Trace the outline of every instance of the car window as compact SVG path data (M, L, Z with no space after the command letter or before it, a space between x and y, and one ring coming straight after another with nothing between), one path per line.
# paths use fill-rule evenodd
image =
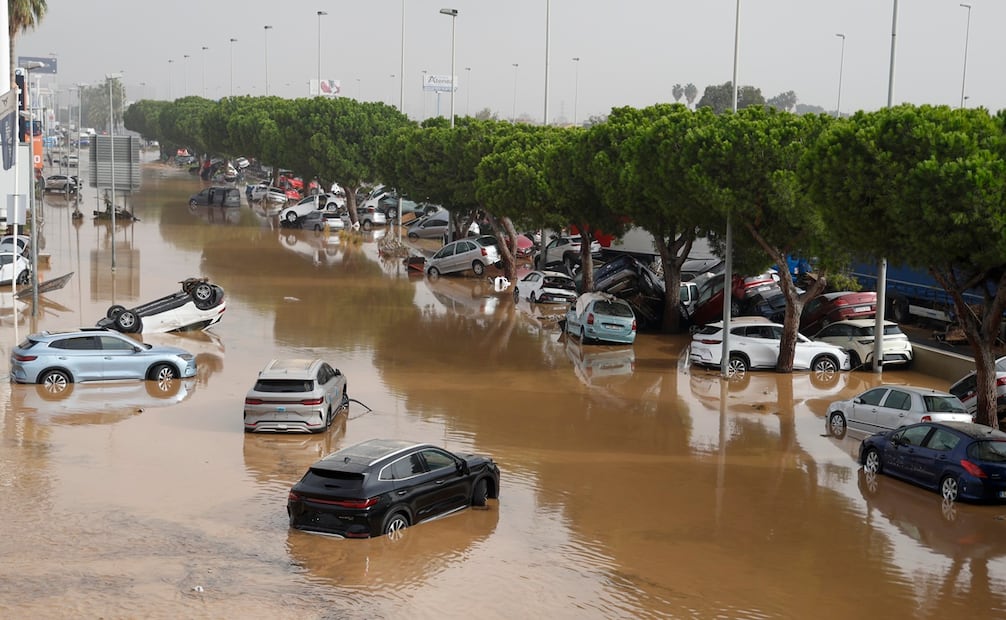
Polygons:
M997 462L1006 462L1006 441L998 440L983 440L973 443L968 449L968 454L972 459Z
M976 383L977 379L975 374L970 374L957 383L951 387L949 391L957 397L962 399L976 390Z
M925 410L931 412L942 412L965 413L965 410L960 400L955 396L929 395L924 395L923 399L925 406Z
M901 390L890 390L889 394L884 404L885 407L901 410L909 410L911 406L911 395Z
M439 259L451 256L455 254L456 245L452 244L445 246L435 254L433 258Z
M91 336L81 336L77 337L72 337L53 342L49 348L59 348L73 350L100 350L100 346L96 338Z
M957 435L944 429L936 428L926 443L926 447L936 450L943 451L949 451L954 449L961 438Z
M423 473L422 462L418 462L419 471L413 471L417 456L415 454L410 457L408 456L400 458L382 469L379 478L382 480L403 480L419 473Z
M611 316L624 317L629 318L634 316L632 310L627 304L615 302L611 302L604 300L599 300L594 302L594 311L600 314Z
M805 314L809 315L817 311L817 310L823 302L822 298L816 298L807 303L804 309Z
M313 391L314 383L311 379L259 379L254 386L254 391L273 393L300 393Z
M430 472L447 467L455 467L456 462L451 456L439 450L428 449L421 451Z
M995 368L996 372L1006 372L1006 357L996 359Z
M920 425L905 428L899 435L904 443L915 446L921 446L932 428L930 425Z
M477 249L473 242L466 241L462 241L458 243L458 248L457 253L462 253L472 251Z
M566 278L554 277L544 278L543 286L553 288L574 291L575 289L575 282Z
M100 336L101 350L118 351L133 351L135 346L119 338L112 336Z
M876 388L871 390L870 390L861 395L860 399L863 404L876 406L880 403L887 392L887 388Z
M898 324L885 324L883 332L884 335L902 335L903 333ZM870 335L874 334L873 333L873 328L870 328Z

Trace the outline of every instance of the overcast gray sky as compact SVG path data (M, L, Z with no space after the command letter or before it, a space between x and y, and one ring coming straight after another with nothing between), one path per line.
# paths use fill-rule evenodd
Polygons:
M507 119L515 112L540 119L544 114L546 6L550 6L549 67L549 118L582 119L625 105L639 107L672 100L671 85L692 82L700 89L732 79L736 0L501 0L405 0L405 111L414 119L435 114L436 96L421 92L422 72L449 75L451 62L451 18L438 13L441 8L456 8L457 114L473 113L487 107ZM124 71L128 98L177 98L185 94L217 98L230 95L232 51L234 94L263 95L268 61L270 95L307 96L309 80L318 76L319 19L321 24L321 78L341 80L344 95L398 105L402 41L403 0L328 1L324 0L168 2L125 0L48 0L49 12L37 30L17 38L16 56L57 56L59 88L78 82L100 82L106 73ZM882 108L887 102L893 0L740 0L739 84L759 87L766 98L788 90L796 91L798 102L836 109L840 64L843 68L841 111ZM968 11L956 0L907 0L899 3L894 102L960 105ZM973 0L967 61L966 106L1000 110L1006 100L1006 81L1000 78L1006 38L994 35L1006 21L1006 1ZM449 94L441 96L441 113L448 114ZM842 41L836 34L845 34L844 65L841 61Z

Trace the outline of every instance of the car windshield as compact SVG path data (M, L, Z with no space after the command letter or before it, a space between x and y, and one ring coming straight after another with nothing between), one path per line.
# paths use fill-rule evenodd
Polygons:
M933 412L966 413L966 411L958 398L952 396L932 395L924 395L923 398L925 405L926 411Z
M313 381L309 379L259 379L254 386L254 391L276 393L294 393L309 392L313 390Z
M717 334L721 332L722 327L718 326L708 325L703 327L696 332L694 332L698 335L702 335L704 336Z
M543 284L544 287L575 291L576 289L574 281L567 278L557 277L545 277Z
M305 477L304 482L309 484L315 478L313 482L322 484L327 488L335 487L341 489L354 489L362 487L365 476L362 473L331 470L319 467L317 468L311 468Z
M630 318L634 316L632 310L627 304L620 303L601 300L594 303L594 311L609 316L626 317Z
M971 457L979 460L997 462L1006 462L1006 441L998 440L984 440L975 442L969 449L968 452Z
M14 259L14 255L9 253L0 254L0 265L7 265L12 263Z

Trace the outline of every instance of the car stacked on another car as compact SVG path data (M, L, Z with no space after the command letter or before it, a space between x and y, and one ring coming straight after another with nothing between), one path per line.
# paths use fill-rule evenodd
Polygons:
M385 226L387 223L387 217L377 209L376 206L363 206L357 205L357 223L359 228L365 231L369 231L378 226ZM349 212L347 210L340 214L346 228L351 228L353 226Z
M315 212L338 214L344 205L344 201L340 201L334 194L325 193L310 195L289 206L285 207L279 214L280 221L284 225L290 226L303 225L302 219Z
M860 446L859 461L867 474L884 473L938 492L949 502L960 500L1002 503L1006 502L1006 433L984 425L962 422L925 422L875 434L865 439Z
M279 432L312 433L322 432L331 426L336 414L349 406L346 377L342 372L321 359L272 359L260 372L254 385L246 394L243 416L245 432Z
M841 347L849 352L852 368L864 367L872 368L873 364L876 322L872 319L851 319L833 322L815 334L812 339L830 343ZM884 367L899 365L906 368L911 366L914 356L912 345L907 336L896 323L885 321L883 326L882 347L882 363Z
M425 266L426 273L432 278L444 274L472 270L477 277L484 274L487 267L494 265L500 261L499 250L495 244L482 244L473 239L462 239L445 245L426 261Z
M582 344L597 342L616 344L633 344L636 336L637 326L636 319L632 308L626 301L606 293L596 292L582 293L567 311L565 318L565 332L571 336L579 338Z
M290 527L347 538L368 538L386 534L394 538L400 537L403 529L471 506L486 506L488 498L499 498L500 470L490 457L468 454L455 454L437 446L398 440L373 439L337 451L314 463L289 492L287 507Z
M803 309L800 320L800 331L807 334L814 334L830 324L842 320L869 318L876 316L876 292L866 292L840 291L822 294L807 302Z
M750 369L763 368L775 368L778 362L784 325L770 322L762 317L737 317L731 321L730 330L728 362L729 372L742 374ZM840 347L828 343L813 341L798 333L795 349L793 368L829 374L850 369L849 355ZM694 333L690 347L689 358L691 363L704 366L720 366L722 356L723 325L721 321L704 326Z
M568 275L560 272L535 270L530 272L518 281L514 287L514 296L515 302L525 298L532 303L563 303L570 304L576 301L578 295L575 281Z
M30 335L13 349L10 358L11 380L18 383L37 383L54 392L63 391L68 383L102 380L135 379L163 380L196 376L197 367L194 356L180 347L156 346L138 342L120 333L102 328L84 328L76 331L44 331Z
M830 433L839 438L844 437L848 428L874 433L880 430L888 430L915 423L932 421L941 422L973 422L972 417L958 398L952 394L931 389L902 385L882 385L870 389L848 400L835 401L828 407L827 426Z
M582 237L581 235L555 235L549 242L542 251L536 254L533 259L534 266L538 269L546 269L559 266L563 266L570 274L580 265ZM590 246L590 251L593 257L598 258L602 255L600 242L595 239L591 239Z

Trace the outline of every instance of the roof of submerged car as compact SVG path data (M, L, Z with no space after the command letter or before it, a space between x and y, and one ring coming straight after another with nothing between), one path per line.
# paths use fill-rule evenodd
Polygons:
M332 470L362 472L382 460L396 454L425 444L404 440L382 439L374 439L344 448L328 455L314 464L313 468Z

